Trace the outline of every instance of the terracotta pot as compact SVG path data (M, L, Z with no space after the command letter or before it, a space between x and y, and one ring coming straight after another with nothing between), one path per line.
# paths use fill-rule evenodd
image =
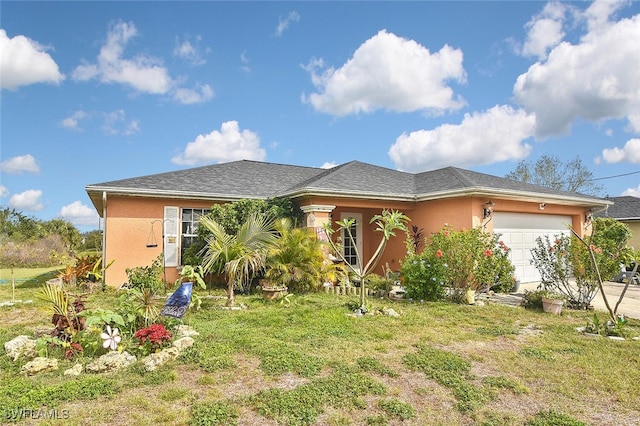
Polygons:
M287 288L273 287L271 288L267 287L263 287L262 290L263 296L265 300L274 300L278 298L285 292L286 292Z
M553 299L542 297L543 309L544 312L552 313L558 315L561 313L564 301L560 299Z

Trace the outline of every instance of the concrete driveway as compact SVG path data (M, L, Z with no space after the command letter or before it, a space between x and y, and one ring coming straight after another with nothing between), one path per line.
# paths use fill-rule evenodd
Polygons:
M634 284L630 284L620 305L618 308L617 313L629 318L640 319L640 285ZM604 290L611 309L614 309L620 295L624 289L625 283L604 282ZM606 306L602 295L598 292L592 303L594 307L597 311L602 311L608 314ZM523 292L526 290L535 291L539 283L526 283L520 285L519 292Z

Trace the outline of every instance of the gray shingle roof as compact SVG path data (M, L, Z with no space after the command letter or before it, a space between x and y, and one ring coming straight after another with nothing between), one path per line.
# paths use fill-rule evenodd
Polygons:
M417 194L426 194L441 191L449 191L473 188L482 188L513 192L545 194L552 196L559 197L563 196L573 198L577 196L598 200L598 198L572 192L557 190L550 188L491 175L453 167L445 168L416 174L416 190Z
M603 211L595 213L595 217L609 217L621 220L640 220L640 198L631 196L621 196L619 197L614 197L608 198L615 203L609 206Z
M541 187L495 176L452 167L416 174L403 172L356 161L352 161L329 169L325 169L244 160L89 185L85 188L97 209L101 211L101 192L158 197L206 199L226 201L245 198L256 198L263 199L280 196L294 197L309 194L378 199L391 199L403 201L474 194L510 196L514 198L540 197L544 196L559 201L604 207L608 202L599 198Z
M324 169L259 162L255 161L243 160L176 171L119 180L86 186L87 191L109 189L117 191L155 193L168 195L177 194L212 197L220 196L228 198L269 198L299 183L323 172Z

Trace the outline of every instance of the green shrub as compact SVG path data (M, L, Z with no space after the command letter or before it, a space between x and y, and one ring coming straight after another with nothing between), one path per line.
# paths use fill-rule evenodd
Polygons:
M445 286L453 290L452 298L460 301L467 289L485 291L492 288L496 291L509 291L514 285L514 268L509 259L510 249L499 239L499 235L486 232L481 227L457 231L449 225L438 232L431 235L430 242L419 255L412 252L402 261L401 273L409 297L424 300L438 300L443 298Z
M391 290L391 286L394 285L394 280L378 274L373 273L368 275L366 279L368 288L375 291L382 290L388 291Z
M542 309L542 299L547 292L544 290L535 290L533 291L525 290L523 297L522 306L528 309Z
M163 287L162 277L163 271L163 259L161 254L148 266L144 266L129 268L125 270L128 280L128 287L140 290L147 289L156 292Z

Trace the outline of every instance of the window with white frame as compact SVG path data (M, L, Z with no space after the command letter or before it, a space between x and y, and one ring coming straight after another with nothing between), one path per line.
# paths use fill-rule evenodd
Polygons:
M362 253L362 214L358 213L341 213L341 220L350 219L355 220L350 229L353 240L349 237L349 233L345 230L343 230L341 235L343 248L343 253L346 261L351 265L357 268L360 267L357 255L357 253Z
M204 215L208 214L210 211L209 209L195 208L182 208L181 221L181 241L180 254L181 264L183 264L184 255L187 249L193 244L197 237L197 231L200 218Z

